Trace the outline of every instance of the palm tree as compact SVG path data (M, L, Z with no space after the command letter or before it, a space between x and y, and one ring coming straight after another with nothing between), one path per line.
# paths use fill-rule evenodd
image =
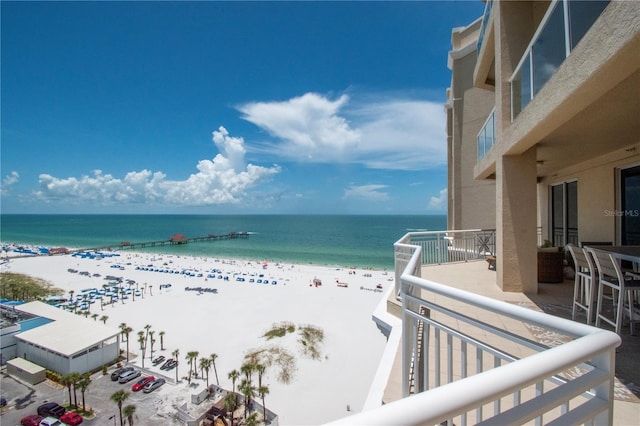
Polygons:
M144 332L140 331L139 333L138 331L138 342L140 345L140 349L142 353L141 362L142 360L142 368L144 368L145 347L145 345Z
M94 319L94 321L97 321L97 319L99 315L96 313L95 313L91 315L92 319Z
M150 349L150 359L153 359L153 346L156 341L154 338L154 335L155 331L151 330L150 330L148 334L149 335Z
M163 338L165 334L164 330L159 332L161 347L162 352L164 349L164 345Z
M216 365L215 362L218 356L217 354L213 353L209 356L210 363L213 367L216 379L216 383L219 387L219 382Z
M62 385L67 386L69 394L69 405L73 404L72 403L71 388L73 383L70 374L66 374L61 376L60 381Z
M145 331L145 340L148 340L149 333L151 328L151 325L149 324L147 324L143 327Z
M258 387L261 387L262 385L262 377L266 369L266 367L262 364L255 364L255 367L254 367L258 374Z
M172 355L176 361L176 384L178 381L178 367L179 363L178 359L179 355L179 351L180 350L176 349L172 352Z
M240 392L245 396L245 418L246 418L249 408L251 405L251 399L255 394L255 389L250 380L246 379L243 379L239 387Z
M193 365L194 359L196 359L199 353L196 351L190 351L192 352L188 352L185 358L185 359L189 361L189 370L188 379L189 385L191 381L191 377L193 369Z
M233 392L235 395L236 390L235 389L236 380L237 380L240 374L237 370L233 369L229 374L228 372L228 377L231 381L232 380Z
M126 338L126 347L127 353L126 357L127 363L129 360L129 335L133 330L132 328L127 326L128 325L124 322L120 324L121 335Z
M151 297L152 295L152 285L149 285L149 291Z
M245 362L240 368L240 372L244 374L247 381L251 382L252 378L252 374L255 368L255 365L249 362Z
M236 405L236 394L234 393L227 393L224 398L224 408L227 413L228 413L230 420L230 426L233 426L233 412L235 411Z
M100 320L104 323L102 324L106 324L106 320L107 321L109 317L107 315L102 315L104 316L101 316Z
M252 413L245 417L245 422L246 426L256 426L258 423L257 417L257 413L253 412Z
M150 344L150 359L153 359L153 346L156 342L156 340L152 338L151 337Z
M128 284L129 286L129 290L130 290L132 295L132 302L135 302L135 291L132 291L131 290L132 290L133 283L129 282Z
M110 400L117 404L119 409L120 419L120 425L122 426L124 425L123 416L122 405L125 400L129 397L129 392L122 390L120 390L111 395Z
M199 367L201 371L201 376L205 376L204 372L206 371L206 381L207 389L209 386L209 373L211 365L211 360L207 358L200 358L199 363Z
M263 421L266 425L266 414L265 395L269 394L269 390L268 386L264 386L260 385L257 390L257 391L260 396L262 400L263 412Z
M79 381L81 376L80 373L76 372L72 372L68 374L69 378L69 380L73 386L74 403L74 407L77 409L78 408L77 399L76 387Z
M91 382L90 376L87 372L81 376L79 381L78 382L78 386L80 389L82 397L82 403L83 411L86 411L85 397L85 393L88 387Z
M136 410L136 406L131 404L126 406L123 409L123 416L127 418L129 425L133 426L133 417Z

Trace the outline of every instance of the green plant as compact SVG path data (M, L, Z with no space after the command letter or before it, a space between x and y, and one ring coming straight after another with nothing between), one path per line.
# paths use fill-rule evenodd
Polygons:
M263 337L267 338L268 341L276 337L284 337L288 333L293 333L296 328L294 323L288 322L282 322L280 323L274 323L271 329L263 334Z
M543 244L539 247L542 248L549 248L554 247L553 243L552 242L548 240L544 240Z

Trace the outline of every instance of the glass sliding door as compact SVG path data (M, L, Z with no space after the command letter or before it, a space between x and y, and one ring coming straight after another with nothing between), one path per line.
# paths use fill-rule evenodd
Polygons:
M578 245L577 181L573 181L551 186L550 199L551 238L551 242L556 246L562 247L569 243Z
M617 214L620 218L621 241L622 245L640 245L640 166L620 170L621 196L621 211Z

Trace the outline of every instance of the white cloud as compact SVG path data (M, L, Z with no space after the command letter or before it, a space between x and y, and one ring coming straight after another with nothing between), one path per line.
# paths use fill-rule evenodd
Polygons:
M304 161L325 162L340 161L344 158L356 147L360 138L359 131L352 129L346 119L337 114L342 107L348 102L348 96L344 95L334 101L313 93L308 93L300 97L293 98L283 102L256 102L243 105L239 107L244 119L262 128L282 142L277 145L272 145L266 150L274 150L280 155Z
M448 203L447 195L448 193L446 188L441 190L437 196L433 196L431 197L427 208L430 210L446 210Z
M298 161L358 163L376 169L416 170L430 168L446 164L446 118L442 104L393 96L353 101L346 94L333 101L319 94L309 93L283 102L258 102L242 105L238 109L244 114L243 118L268 132L276 140L263 144L261 152Z
M16 171L12 171L9 175L5 176L5 177L2 181L2 187L0 188L0 192L3 196L4 195L8 193L10 189L10 187L17 183L19 180L19 175Z
M368 185L357 186L353 185L351 186L344 191L343 199L360 199L374 201L385 201L389 199L389 195L385 192L380 191L388 187L387 185L370 184Z
M446 132L445 128L446 118L442 105L433 102L397 99L388 99L356 107L354 111L354 122L359 124L359 129L362 135L362 141L358 148L358 155L356 160L370 168L383 169L415 170L432 168L446 164Z
M212 160L201 160L196 167L198 171L182 181L168 180L164 173L146 170L129 172L122 178L117 178L96 169L91 176L59 178L46 174L41 174L39 178L39 190L34 193L36 197L45 200L64 200L77 203L94 202L98 204L149 203L184 205L192 206L237 203L243 200L248 190L281 171L278 165L268 168L249 164L245 166L244 156L245 151L243 138L230 137L224 126L213 132L213 141L221 152Z

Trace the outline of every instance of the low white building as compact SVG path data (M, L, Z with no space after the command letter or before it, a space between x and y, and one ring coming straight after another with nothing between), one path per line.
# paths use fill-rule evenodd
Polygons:
M119 356L119 341L120 333L119 329L105 325L99 322L79 316L41 302L30 302L25 304L16 306L15 309L38 317L46 318L52 321L43 325L14 335L17 345L16 353L19 357L61 374L66 374L73 372L84 373L100 367L113 361Z

